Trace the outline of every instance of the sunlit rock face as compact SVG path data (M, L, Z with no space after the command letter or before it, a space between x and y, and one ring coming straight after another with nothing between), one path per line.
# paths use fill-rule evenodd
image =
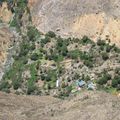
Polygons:
M8 55L8 49L10 49L12 44L13 44L13 39L14 41L13 36L13 34L12 33L8 27L9 26L1 25L0 28L0 79L1 79L4 72L3 71L5 66L3 65L5 65L8 58L7 59Z
M2 6L1 4L0 7L0 18L3 22L8 23L9 23L13 15L11 11L9 10L6 2L3 2Z
M120 0L41 0L33 4L32 14L33 22L40 31L45 32L49 31L50 30L54 31L58 34L67 37L65 36L70 36L81 37L85 35L89 36L91 38L96 41L99 38L105 39L110 39L111 41L112 42L118 44L116 45L120 45L120 19Z

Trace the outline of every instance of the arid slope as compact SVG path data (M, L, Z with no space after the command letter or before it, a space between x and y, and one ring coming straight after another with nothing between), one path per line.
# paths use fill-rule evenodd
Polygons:
M36 97L34 96L20 96L9 94L0 93L0 120L89 120L120 120L120 98L118 98L115 96L113 96L103 92L84 92L82 93L71 99L71 98L64 100L65 101L59 99L53 98L49 96Z
M33 21L39 30L45 32L51 30L63 36L70 36L81 37L85 35L86 35L93 39L93 40L97 40L100 36L103 39L109 39L114 43L115 43L120 46L120 4L119 6L120 0L41 0L33 4L32 11Z

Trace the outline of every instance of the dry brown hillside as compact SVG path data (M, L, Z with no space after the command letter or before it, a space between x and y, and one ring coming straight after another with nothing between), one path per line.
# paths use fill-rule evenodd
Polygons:
M32 14L34 23L40 31L47 32L45 31L53 30L57 33L63 36L70 36L81 37L85 35L86 35L93 39L94 40L98 39L100 37L103 39L109 39L114 43L115 43L120 46L120 0L40 0L33 5Z
M84 92L82 93L81 93L75 97L71 99L71 98L64 100L64 101L59 99L48 96L41 96L43 97L37 96L20 96L9 94L0 93L0 120L120 120L120 98L115 97L117 96L110 95L106 93L102 92Z

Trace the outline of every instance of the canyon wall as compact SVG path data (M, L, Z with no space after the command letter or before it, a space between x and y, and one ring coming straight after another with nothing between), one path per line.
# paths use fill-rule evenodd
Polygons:
M50 30L54 31L55 32L59 35L61 35L65 37L73 36L74 37L82 37L85 35L89 36L92 39L96 41L97 39L101 38L106 40L110 39L112 43L116 43L116 45L120 46L120 0L41 0L36 2L33 6L32 11L33 22L36 27L41 31L44 33Z

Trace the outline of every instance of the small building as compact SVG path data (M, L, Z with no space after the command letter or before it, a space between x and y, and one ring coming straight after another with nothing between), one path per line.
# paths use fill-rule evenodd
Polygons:
M82 87L86 85L86 82L82 80L78 80L77 79L76 84L78 87Z
M96 84L95 84L92 82L91 82L87 85L87 89L90 90L95 90L96 88Z
M56 80L56 87L58 88L60 85L60 80L58 80L60 79Z

